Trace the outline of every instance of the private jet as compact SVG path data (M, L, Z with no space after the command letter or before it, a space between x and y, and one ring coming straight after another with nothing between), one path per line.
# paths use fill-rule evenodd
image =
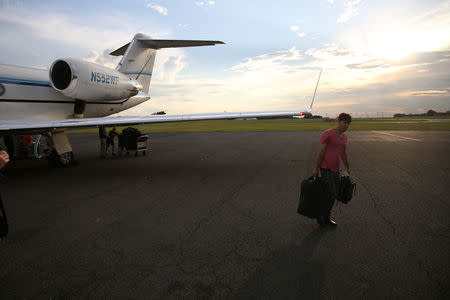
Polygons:
M153 39L146 35L139 33L133 37L132 41L109 54L122 57L116 68L111 69L101 65L75 58L63 58L55 60L48 70L9 65L0 65L0 136L44 134L49 137L50 147L47 158L62 166L71 166L75 158L66 131L72 129L105 126L123 126L170 122L228 119L301 116L311 111L314 97L309 108L304 110L270 111L236 112L173 115L156 115L140 117L107 117L150 100L150 86L155 58L158 49L180 47L211 46L224 43L220 41L188 40L171 40Z

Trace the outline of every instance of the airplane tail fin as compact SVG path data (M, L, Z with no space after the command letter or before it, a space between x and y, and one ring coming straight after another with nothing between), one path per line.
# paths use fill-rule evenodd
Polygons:
M137 80L143 87L143 92L148 93L150 84L157 50L163 48L187 47L204 46L208 46L218 44L225 44L220 41L181 40L159 40L153 39L143 34L140 33L136 34L131 42L121 47L110 53L110 55L117 56L124 55L116 68L120 72L126 74L132 78Z

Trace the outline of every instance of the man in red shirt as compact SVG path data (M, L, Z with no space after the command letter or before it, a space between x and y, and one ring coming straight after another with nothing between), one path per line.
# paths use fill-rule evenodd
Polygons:
M346 113L341 113L338 118L338 122L337 127L328 129L322 133L320 140L320 148L312 175L314 177L318 176L320 168L321 177L327 186L327 210L322 216L317 219L320 225L324 225L337 226L336 222L330 219L331 211L338 194L340 181L340 162L342 161L346 171L350 174L349 165L346 153L346 148L348 140L348 136L344 133L348 128L351 122L351 116Z

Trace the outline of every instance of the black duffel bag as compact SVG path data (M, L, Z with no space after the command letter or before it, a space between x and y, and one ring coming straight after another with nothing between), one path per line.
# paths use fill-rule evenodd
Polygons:
M342 176L340 181L338 198L337 200L345 204L347 204L352 198L356 190L356 183L348 176Z
M310 177L307 179L303 180L301 184L299 204L298 207L297 212L302 215L306 216L310 218L316 218L325 214L326 212L326 185L320 177Z

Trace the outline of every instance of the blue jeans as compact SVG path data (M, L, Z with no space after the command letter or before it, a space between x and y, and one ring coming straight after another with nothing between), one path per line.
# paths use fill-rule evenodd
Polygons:
M332 208L333 208L334 203L337 198L339 190L340 178L340 174L339 172L335 172L328 169L321 168L320 171L321 176L322 180L326 183L327 187L327 211L325 217L330 217Z

